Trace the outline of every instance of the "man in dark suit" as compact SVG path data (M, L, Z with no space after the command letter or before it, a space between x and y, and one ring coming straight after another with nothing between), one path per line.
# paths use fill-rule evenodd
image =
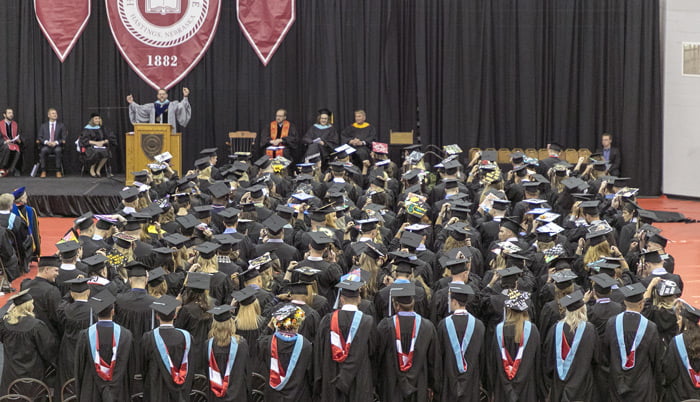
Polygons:
M41 147L40 154L40 168L41 172L40 177L46 177L46 159L49 154L54 153L57 168L56 177L62 177L62 147L68 134L63 124L57 121L58 115L56 108L49 108L47 113L48 121L43 124L40 128L37 137Z
M621 155L618 147L612 147L613 138L612 134L608 133L603 133L601 137L601 142L602 148L597 148L596 153L602 154L605 161L609 163L609 174L612 176L620 176L621 160Z

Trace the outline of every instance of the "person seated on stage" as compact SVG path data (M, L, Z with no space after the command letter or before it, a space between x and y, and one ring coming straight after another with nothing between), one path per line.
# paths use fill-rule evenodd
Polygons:
M596 149L596 153L602 154L604 160L609 164L609 174L612 176L620 176L621 160L621 154L619 148L612 146L613 140L613 135L609 133L603 133L601 136L601 148Z
M356 110L354 113L355 122L341 131L341 144L348 144L357 150L355 157L355 162L360 166L364 160L369 160L370 152L370 148L373 141L376 141L376 128L366 121L366 114L364 110Z
M40 168L41 172L40 177L46 177L46 160L47 156L53 153L55 155L56 177L62 177L62 147L68 134L67 130L63 123L57 122L58 114L56 108L49 108L47 112L48 121L42 124L37 135L37 141L41 147L39 156L40 160Z
M127 101L129 104L129 118L132 123L149 123L170 124L172 127L172 133L176 132L178 124L183 127L187 126L191 117L191 107L188 98L190 90L185 87L182 92L184 97L181 101L168 101L168 92L164 89L159 89L157 93L157 100L153 103L149 103L140 105L134 101L133 95L127 95Z
M321 160L326 160L328 156L335 148L339 146L339 138L337 130L331 123L331 112L327 109L322 109L317 112L316 123L308 129L301 142L308 147L304 156L305 160L316 154L320 154Z
M283 156L291 161L295 160L295 154L297 149L298 137L296 126L287 119L287 111L284 109L278 109L275 116L275 120L271 122L265 129L263 139L261 145L270 158L274 158L278 156Z
M110 142L109 135L102 126L102 120L99 114L92 113L89 121L82 131L79 141L81 149L84 150L85 160L85 164L90 167L90 175L93 177L101 177L103 168L111 156L110 151Z
M7 107L3 113L2 125L0 123L0 131L2 143L0 146L0 177L4 177L11 174L19 175L19 171L15 171L20 155L22 142L17 122L13 120L14 116L13 109Z

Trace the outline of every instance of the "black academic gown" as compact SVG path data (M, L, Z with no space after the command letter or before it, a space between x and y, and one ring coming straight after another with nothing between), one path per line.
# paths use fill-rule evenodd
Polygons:
M593 304L589 304L587 309L588 321L595 326L599 337L603 338L609 318L615 316L624 311L624 307L618 303L606 298L597 301Z
M313 350L312 343L308 340L304 338L302 348L296 366L283 390L275 390L269 385L270 371L271 349L271 343L273 335L268 335L261 337L258 341L259 355L263 369L261 374L265 377L264 398L264 402L291 402L312 401L313 365ZM278 338L277 340L279 364L285 371L288 376L289 362L295 345L295 341L284 341Z
M0 321L0 341L3 345L4 353L2 378L0 382L0 395L6 395L10 383L19 378L33 378L43 381L46 368L55 360L57 348L57 342L44 322L31 316L21 317L17 324L10 324L5 320Z
M143 361L144 355L140 350L142 343L137 340L144 338L144 334L152 329L153 325L152 321L153 317L153 310L149 307L156 299L144 290L138 289L132 289L124 293L118 295L115 306L114 322L128 329L136 340L134 343L134 357L136 360L134 363L137 370L143 366ZM140 371L133 374L143 374Z
M247 372L248 372L249 347L247 341L243 338L238 338L238 344L234 363L230 371L228 388L225 394L220 397L215 395L210 386L207 389L207 401L228 402L248 402L248 396L249 388ZM218 346L215 341L212 344L212 351L222 377L223 377L228 363L231 344L224 346ZM209 370L207 370L207 376L209 376Z
M190 361L190 366L197 374L203 374L206 369L207 360L205 343L209 336L209 331L211 327L212 318L210 314L205 311L195 303L191 302L182 306L174 322L175 327L188 331L192 337L192 358Z
M394 322L394 316L383 319L379 324L377 330L379 334L378 361L378 393L382 402L424 402L429 400L429 389L435 390L440 386L436 377L436 367L439 361L440 347L434 325L428 319L422 318L416 338L412 366L405 372L400 371L397 354L396 339L396 330ZM409 353L415 317L410 316L399 316L402 349L404 353Z
M59 331L63 334L60 343L57 361L61 363L57 366L58 376L58 386L62 386L66 381L74 376L74 363L76 355L76 347L79 338L80 332L89 327L92 315L93 322L97 322L96 315L91 313L91 309L86 301L74 301L70 303L65 302L60 305L57 314L59 327Z
M375 295L374 302L377 316L380 320L389 316L390 291L391 287L384 287ZM416 294L414 298L415 303L414 310L424 318L429 319L430 311L430 304L425 290L418 284L414 283L416 286ZM392 307L391 315L395 314Z
M321 270L315 277L318 288L318 293L323 296L328 300L335 300L335 286L339 281L342 274L342 270L338 264L334 264L324 261L314 261L307 258L299 262L297 269L303 267L309 267ZM292 275L292 281L296 282L300 280L300 275L295 271Z
M45 323L56 339L60 339L56 313L62 300L60 292L54 284L43 278L35 277L34 279L22 281L20 288L22 290L28 290L32 296L34 304L34 311L35 317L41 320Z
M343 362L338 362L333 359L330 339L332 319L334 312L325 316L321 321L314 346L315 364L315 381L314 392L324 402L341 401L345 402L364 401L372 401L374 386L373 358L376 352L377 342L375 322L372 316L363 314L356 333L350 345L349 353ZM338 323L343 339L347 341L354 316L354 311L338 310Z
M649 321L643 338L635 353L635 366L628 370L623 370L615 325L616 316L610 318L607 325L601 352L602 362L609 370L610 385L608 401L617 401L653 402L657 400L657 392L661 390L657 385L661 380L662 376L660 372L662 365L662 347L656 326L653 322ZM626 349L625 355L629 354L640 320L641 314L629 312L623 312L623 335Z
M86 273L78 269L67 270L59 268L59 272L55 282L61 296L65 295L70 289L70 284L65 283L66 281L74 279L81 275L84 277L89 277Z
M568 371L562 380L557 368L556 353L556 326L552 327L548 333L543 349L543 362L544 374L547 382L551 381L550 390L550 402L596 401L597 396L595 391L596 385L594 373L595 372L598 341L594 325L590 323L585 323L584 331ZM572 349L575 335L570 329L569 324L563 324L563 330L567 343Z
M144 383L144 401L157 402L190 402L190 393L195 372L189 366L183 384L175 384L169 369L165 365L156 347L155 335L152 330L143 335L142 343ZM185 356L185 336L178 330L170 326L160 326L160 334L166 347L173 365L176 369L180 368ZM188 361L192 362L192 348L189 349Z
M129 401L131 396L130 381L130 354L132 353L133 337L129 330L122 326L116 351L117 355L111 381L104 380L97 374L87 330L83 330L80 334L77 342L74 367L76 379L75 385L77 400L81 402L110 402ZM100 322L96 326L99 339L99 355L107 363L111 362L112 354L113 325Z
M497 336L494 331L488 336L489 340L487 363L487 377L489 393L494 401L513 402L534 402L543 400L543 392L541 368L540 337L539 332L534 324L532 324L529 339L524 349L519 369L511 381L507 378L502 361L500 346L497 340ZM512 326L504 326L503 340L510 356L515 360L521 339L515 340Z
M442 379L442 385L440 391L440 401L445 402L460 401L464 402L480 400L481 376L484 367L483 350L485 328L482 322L473 316L459 313L451 316L454 324L457 343L461 344L467 328L468 320L474 320L474 329L466 350L462 356L466 360L467 368L465 372L461 373L458 367L458 363L449 337L445 318L440 322L437 328L437 334L440 346L441 359L439 367L440 373L438 377Z
M669 345L664 356L662 368L664 388L663 396L662 400L666 402L675 402L687 400L696 400L700 399L700 387L695 387L683 360L679 354L679 350L674 339ZM696 372L700 370L700 358L688 355L690 366ZM681 334L679 339L685 339L685 335ZM688 354L688 345L683 341Z

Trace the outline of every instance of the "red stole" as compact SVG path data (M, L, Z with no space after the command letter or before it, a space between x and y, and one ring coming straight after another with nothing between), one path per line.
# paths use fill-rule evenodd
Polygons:
M270 139L273 140L278 139L278 125L276 121L272 121L270 124ZM285 120L282 125L281 134L279 138L284 138L288 136L289 130L291 125L289 121ZM274 158L278 156L283 156L283 150L276 150L274 151L270 150L266 150L266 154L271 158Z
M7 129L6 123L4 119L0 123L0 132L2 135L4 141L8 141L16 137L18 133L18 124L14 121L11 122L11 127L12 133L7 133ZM19 152L20 150L19 145L15 143L7 143L9 150Z

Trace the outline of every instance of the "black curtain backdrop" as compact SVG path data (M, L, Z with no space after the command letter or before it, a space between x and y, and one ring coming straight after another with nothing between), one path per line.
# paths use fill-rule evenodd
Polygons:
M366 108L369 121L378 126L381 141L388 142L388 130L417 130L421 143L442 145L457 143L465 150L471 147L543 147L552 140L574 148L596 148L601 133L609 130L624 153L623 170L645 194L659 194L661 186L662 107L658 0L311 0L297 1L297 20L267 68L262 65L239 29L233 0L223 0L222 13L216 37L204 58L181 83L169 91L171 99L180 99L183 85L192 89L193 118L183 133L184 168L190 166L201 148L224 145L228 131L249 130L260 133L279 107L285 107L302 134L311 124L316 110L325 106L334 112L335 123L340 129L353 121L352 109ZM50 106L56 107L75 141L91 112L100 111L107 126L121 138L130 128L125 98L131 92L140 104L152 101L156 94L123 61L109 29L103 0L93 0L93 13L85 31L65 63L61 64L39 29L31 0L3 0L0 5L0 106L12 107L29 146L22 159L25 174L34 162L33 139ZM74 147L66 159L69 172L79 171ZM114 160L115 171L123 171L123 151Z

